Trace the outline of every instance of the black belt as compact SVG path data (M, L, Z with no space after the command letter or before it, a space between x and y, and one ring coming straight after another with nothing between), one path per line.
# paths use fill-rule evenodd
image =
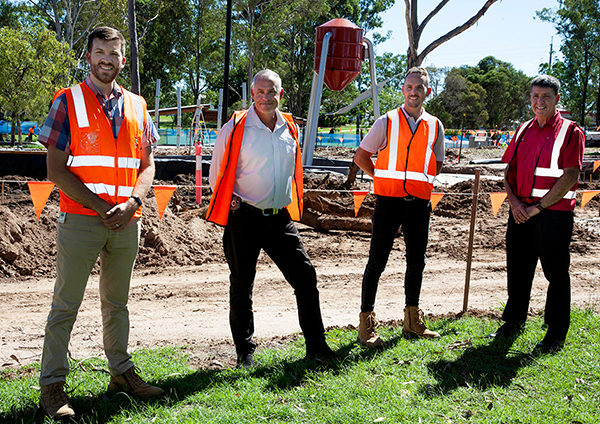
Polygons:
M254 206L244 202L242 202L240 208L243 210L261 214L261 215L266 216L272 216L276 215L282 211L283 209L274 208L260 209Z

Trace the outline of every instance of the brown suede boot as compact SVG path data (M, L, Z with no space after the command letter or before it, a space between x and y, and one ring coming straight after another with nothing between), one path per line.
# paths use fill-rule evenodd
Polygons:
M64 390L65 382L61 381L49 385L43 386L41 388L40 406L48 416L60 420L71 418L75 417L75 413L69 404L68 398Z
M145 382L135 371L135 367L131 367L127 371L120 375L116 376L111 376L108 391L120 391L129 393L140 398L145 399L157 396L163 394L164 390L158 387L152 386Z
M383 340L379 337L375 331L375 328L377 324L374 311L367 312L359 313L359 315L358 341L362 344L368 347L378 347L383 345Z
M411 337L416 336L426 338L440 338L439 334L426 328L423 319L424 315L421 309L416 306L411 306L404 309L403 334L406 336Z

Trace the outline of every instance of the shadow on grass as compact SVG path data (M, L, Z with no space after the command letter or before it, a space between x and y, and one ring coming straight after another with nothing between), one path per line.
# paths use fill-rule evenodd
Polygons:
M79 394L75 395L67 391L71 405L77 414L76 419L67 421L77 423L107 423L123 412L133 413L145 410L151 406L168 407L177 403L181 400L215 386L233 384L246 375L244 371L233 372L229 369L199 369L192 373L179 376L173 376L159 384L148 380L149 384L158 385L165 390L165 395L149 400L138 400L124 393ZM401 335L386 340L384 347L373 349L365 348L351 354L356 346L356 342L350 342L340 345L335 351L339 358L334 359L324 359L304 357L292 360L283 359L270 366L258 366L247 373L250 378L261 378L267 380L266 389L275 391L289 389L307 382L307 374L311 372L325 372L337 374L350 363L369 361L375 356L388 349L394 348L402 339ZM33 406L22 409L14 409L7 413L0 414L0 423L41 423L45 421L41 409Z
M534 358L529 352L519 352L511 351L511 347L518 335L503 337L490 338L490 343L474 348L467 348L461 356L454 360L440 360L427 365L430 372L438 382L432 385L425 385L421 390L424 394L431 396L444 395L460 387L474 387L484 390L490 387L497 386L504 387L510 385L520 368L524 367L533 362Z
M386 340L384 346L377 348L365 348L358 353L350 354L358 342L348 342L339 346L334 352L339 356L335 359L319 359L304 357L296 360L288 361L284 360L273 367L262 367L256 368L253 374L258 377L267 379L268 382L266 388L270 390L285 390L303 384L306 380L306 374L311 371L326 372L333 375L337 375L340 371L346 368L349 363L366 361L370 361L373 357L384 351L392 348L396 346L402 338L398 336Z

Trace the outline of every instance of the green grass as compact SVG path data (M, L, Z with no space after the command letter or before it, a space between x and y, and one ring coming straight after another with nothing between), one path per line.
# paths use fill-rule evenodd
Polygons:
M283 350L259 350L256 356L257 367L253 370L227 369L220 370L192 369L187 362L186 347L176 347L134 352L134 360L146 379L163 387L167 393L164 397L149 401L140 401L123 394L106 394L108 379L105 362L98 359L85 360L81 365L74 363L68 381L71 401L81 423L414 423L600 423L600 319L592 310L574 310L566 347L554 355L531 355L532 348L544 335L541 317L534 317L528 321L525 332L513 341L489 339L484 336L496 329L499 324L496 320L470 317L429 322L431 328L443 334L439 340L410 340L402 337L400 328L382 328L379 333L386 342L386 348L381 350L366 349L355 343L356 331L331 329L327 335L329 344L342 356L342 360L325 363L305 359L302 340L292 343ZM38 368L28 367L18 370L5 370L0 373L0 422L22 423L49 422L36 408L39 395L37 387Z

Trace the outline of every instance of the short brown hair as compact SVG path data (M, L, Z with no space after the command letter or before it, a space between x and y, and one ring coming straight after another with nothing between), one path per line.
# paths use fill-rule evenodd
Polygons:
M429 76L428 72L425 68L419 67L413 67L408 70L406 75L405 76L405 80L409 75L413 74L417 74L425 77L425 87L428 88L429 86Z
M90 53L92 48L94 38L106 41L119 40L121 44L121 52L124 57L125 55L125 40L121 32L113 28L104 26L93 29L88 37L87 49Z

